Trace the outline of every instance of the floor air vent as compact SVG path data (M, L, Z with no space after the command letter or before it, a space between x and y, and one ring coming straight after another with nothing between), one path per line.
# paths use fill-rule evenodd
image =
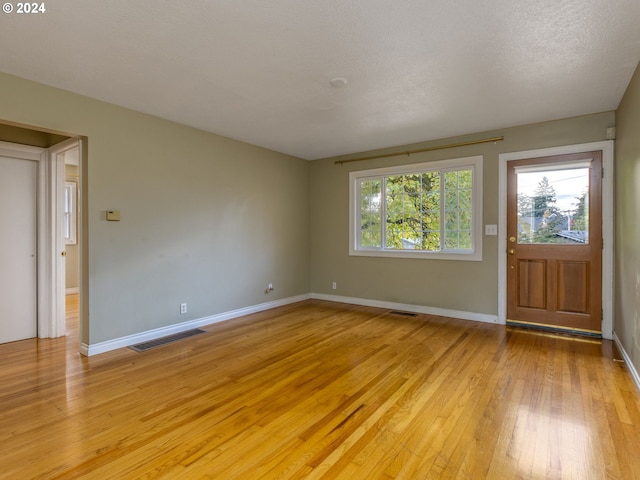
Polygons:
M390 314L404 316L413 317L417 317L417 314L409 312L399 311L390 311Z
M199 329L194 329L163 337L158 339L129 346L129 348L138 352L142 352L177 341L183 339L196 335L203 333L206 331Z

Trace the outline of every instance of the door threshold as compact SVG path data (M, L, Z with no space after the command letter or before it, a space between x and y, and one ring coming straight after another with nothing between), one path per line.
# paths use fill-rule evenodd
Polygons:
M556 326L538 323L514 320L507 319L506 325L508 326L525 328L529 329L538 330L556 333L561 333L581 336L593 338L602 339L602 332L593 330L573 328Z

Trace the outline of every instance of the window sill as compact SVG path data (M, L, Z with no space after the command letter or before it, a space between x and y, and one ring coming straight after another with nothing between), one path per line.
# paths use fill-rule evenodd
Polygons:
M460 253L452 252L436 252L414 251L400 251L378 250L358 250L352 249L349 253L350 256L381 257L392 258L405 258L425 260L445 260L468 261L482 261L482 256L481 252Z

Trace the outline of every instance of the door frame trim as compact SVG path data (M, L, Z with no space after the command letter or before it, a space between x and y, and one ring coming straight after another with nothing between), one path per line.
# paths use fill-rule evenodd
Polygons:
M67 151L77 148L81 152L81 140L76 138L70 138L46 149L47 161L49 168L48 176L50 218L51 226L48 237L51 259L51 309L53 316L49 324L48 337L54 338L66 335L65 286L65 259L61 254L66 248L64 238L62 221L64 209L65 160L64 155ZM79 201L76 210L78 226L80 226Z
M602 264L602 300L603 310L602 333L604 339L613 339L613 283L614 227L613 190L614 144L612 140L563 146L499 154L498 223L498 324L506 324L507 318L507 241L506 237L507 217L506 207L507 197L507 162L522 159L588 152L598 150L602 151L602 165L603 169L602 188L602 225L603 241Z

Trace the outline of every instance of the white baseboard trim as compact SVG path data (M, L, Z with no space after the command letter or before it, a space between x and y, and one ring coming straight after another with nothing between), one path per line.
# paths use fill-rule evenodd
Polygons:
M79 293L79 287L69 287L71 288L66 288L65 293L65 294L69 295L70 294L75 294Z
M615 332L613 334L613 339L616 345L620 351L622 355L626 365L639 391L640 391L640 376L631 359L624 348L619 338Z
M387 309L404 311L408 312L443 316L466 320L497 324L498 320L497 315L486 314L446 309L440 308L375 300L324 294L312 293L310 298L336 302L375 307Z
M83 356L91 356L132 345L157 339L166 336L224 321L282 306L306 300L311 298L310 293L273 301L218 314L164 327L93 344L81 343L79 351Z

